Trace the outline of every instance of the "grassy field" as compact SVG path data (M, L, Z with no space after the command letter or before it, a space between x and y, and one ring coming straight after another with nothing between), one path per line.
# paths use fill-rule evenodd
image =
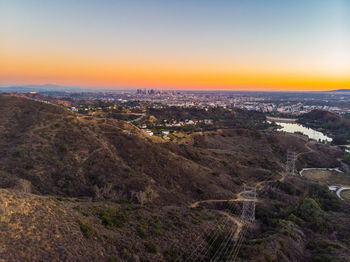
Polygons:
M350 186L350 175L345 173L341 173L333 170L305 170L302 175L309 179L316 181L323 182L329 185L335 185Z
M342 197L347 200L350 201L350 190L345 190L347 191L343 191L341 194Z

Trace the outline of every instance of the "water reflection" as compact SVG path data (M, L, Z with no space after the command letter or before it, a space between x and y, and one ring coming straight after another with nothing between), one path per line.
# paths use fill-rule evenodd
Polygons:
M320 132L304 126L300 124L296 123L292 123L276 122L277 126L278 125L282 127L277 130L286 132L291 133L299 132L307 136L311 139L313 139L319 141L324 141L331 142L332 140L333 139L329 137Z

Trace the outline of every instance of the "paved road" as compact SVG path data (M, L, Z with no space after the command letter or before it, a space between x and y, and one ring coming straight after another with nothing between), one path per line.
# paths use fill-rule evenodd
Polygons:
M139 116L139 117L133 120L128 121L131 123L136 122L137 122L141 120L145 117L146 117L146 114L140 113L131 113L128 115L132 114L130 115L135 115Z
M350 190L350 187L340 187L336 192L337 196L342 200L344 200L341 196L341 192L345 190Z

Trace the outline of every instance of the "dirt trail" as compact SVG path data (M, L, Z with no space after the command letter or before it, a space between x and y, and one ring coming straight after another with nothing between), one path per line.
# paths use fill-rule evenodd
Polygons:
M257 202L258 200L256 199L254 200L246 198L241 194L245 192L239 192L236 196L238 197L234 199L229 199L221 200L213 199L198 201L193 203L188 207L193 208L194 208L198 206L199 204L203 203L207 203L226 202L250 202L252 201ZM219 212L223 214L226 216L233 222L237 225L237 228L235 232L233 237L234 239L238 239L238 237L243 228L243 224L244 225L240 220L239 218L235 217L228 213L223 211L221 211Z
M238 239L240 232L241 232L244 225L239 219L231 215L226 212L220 211L220 213L226 216L233 222L237 225L237 228L233 236L234 239Z
M310 141L306 143L305 146L305 147L309 150L305 152L301 152L296 155L297 157L297 158L302 155L307 154L314 152L315 152L314 149L311 148L309 144L311 143L314 144L314 142Z
M241 197L233 199L223 199L225 200L215 199L203 200L192 203L189 207L192 208L196 208L199 204L204 203L208 203L225 202L242 202L247 201L245 202L252 201L257 202L257 200L246 199Z

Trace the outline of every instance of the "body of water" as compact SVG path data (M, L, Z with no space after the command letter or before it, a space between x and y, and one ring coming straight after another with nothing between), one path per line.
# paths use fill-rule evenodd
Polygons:
M300 124L296 123L290 123L280 122L276 122L277 126L278 125L282 127L277 130L286 132L291 133L299 132L307 136L311 139L313 139L319 141L319 140L324 141L331 142L332 140L333 139L320 132L304 126Z

